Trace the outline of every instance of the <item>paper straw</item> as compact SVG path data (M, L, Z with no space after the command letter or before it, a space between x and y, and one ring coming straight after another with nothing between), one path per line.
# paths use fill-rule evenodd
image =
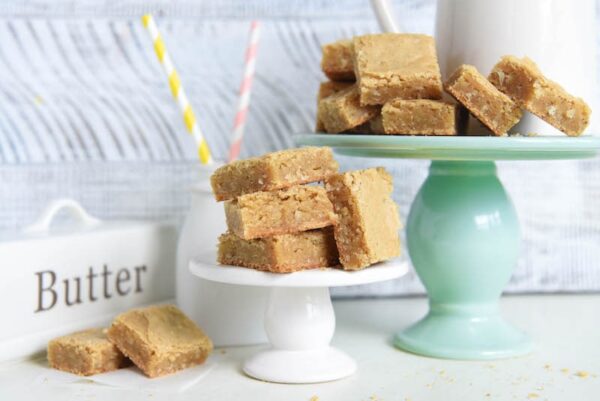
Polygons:
M390 0L371 0L372 7L374 11L379 24L383 32L399 33L401 30L397 23Z
M229 161L233 161L237 159L239 155L245 127L251 94L252 85L255 71L257 50L260 37L260 21L253 21L250 30L250 39L246 50L244 74L242 82L239 91L239 97L237 110L234 122L233 136L229 154Z
M199 127L194 113L186 95L168 52L152 15L147 14L142 17L143 25L148 31L152 39L156 55L167 76L172 95L176 100L182 112L185 125L187 130L195 139L197 146L198 155L202 164L211 164L213 161L210 150L204 137Z

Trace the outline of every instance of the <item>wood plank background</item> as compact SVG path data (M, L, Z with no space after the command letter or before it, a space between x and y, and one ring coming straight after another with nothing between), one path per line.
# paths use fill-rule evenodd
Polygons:
M149 11L154 13L215 156L225 157L229 142L250 19L259 18L264 21L255 84L242 157L293 146L293 134L313 130L315 114L315 95L319 82L324 78L319 68L320 46L336 39L378 30L367 1L350 0L344 1L167 1L31 0L19 1L7 0L0 4L0 205L0 230L12 232L29 223L51 198L70 195L83 203L92 213L104 218L181 219L189 205L188 189L196 175L195 151L192 139L187 135L138 16ZM499 163L500 174L513 197L521 218L524 240L519 265L510 285L509 291L600 291L600 159L581 161ZM354 159L340 158L343 169L382 165L393 171L396 187L395 196L405 220L410 203L426 174L426 161ZM397 14L405 31L432 33L435 4L433 0L395 1ZM337 294L351 296L420 293L423 289L414 275L406 279L375 285L338 290Z

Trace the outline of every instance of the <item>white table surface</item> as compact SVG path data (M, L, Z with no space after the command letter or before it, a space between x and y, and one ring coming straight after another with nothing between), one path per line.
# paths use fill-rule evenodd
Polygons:
M167 394L155 391L134 392L85 382L65 384L38 381L34 385L34 378L40 373L33 361L0 365L0 400L119 400L252 400L321 401L344 400L452 401L489 400L574 400L583 401L600 399L600 295L540 295L536 296L508 296L503 299L502 308L507 319L530 333L536 342L537 348L533 354L519 358L488 362L450 361L417 356L394 349L390 344L391 334L396 330L407 326L426 311L425 298L338 301L334 303L339 324L332 344L347 352L357 360L359 367L357 374L349 378L334 382L312 385L286 385L261 382L244 376L240 369L241 361L260 347L228 348L216 351L221 360L217 367L204 379L185 392L178 394Z

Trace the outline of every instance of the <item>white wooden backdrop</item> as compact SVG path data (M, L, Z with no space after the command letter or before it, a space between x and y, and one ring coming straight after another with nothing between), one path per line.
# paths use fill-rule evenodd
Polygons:
M60 196L76 197L94 214L106 218L181 219L190 204L187 189L195 178L195 152L191 138L185 134L181 118L173 102L138 16L146 12L154 12L214 154L219 157L226 155L235 109L236 95L242 71L242 62L250 18L260 18L264 22L254 91L242 157L293 146L292 134L313 130L316 89L323 77L319 69L320 47L323 43L361 33L378 31L367 0L336 1L172 1L28 0L20 1L6 0L0 3L0 221L0 230L16 230L32 220L49 199ZM524 238L520 261L508 291L600 291L600 159L585 161L499 163L500 174L513 197L521 218ZM404 216L426 172L426 161L391 161L341 158L343 169L383 164L395 173L396 197ZM434 0L407 0L394 2L404 30L432 34L435 4ZM378 295L420 293L423 289L415 277L376 285L338 290L337 295Z

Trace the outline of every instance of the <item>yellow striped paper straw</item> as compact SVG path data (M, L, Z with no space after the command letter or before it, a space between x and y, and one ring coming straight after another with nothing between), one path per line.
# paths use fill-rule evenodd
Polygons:
M195 116L181 83L157 26L152 15L147 14L142 17L143 24L149 33L152 39L157 57L167 76L172 95L176 100L183 114L183 117L187 131L193 136L197 144L198 154L202 164L211 164L213 161L210 150L204 137L199 127Z

